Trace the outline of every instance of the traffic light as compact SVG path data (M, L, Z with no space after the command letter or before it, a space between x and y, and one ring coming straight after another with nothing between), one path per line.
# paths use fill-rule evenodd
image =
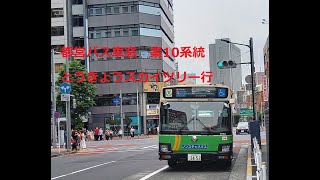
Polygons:
M114 120L114 115L111 115L111 119Z
M223 69L236 68L236 63L235 62L230 60L231 61L219 61L217 64L217 65L219 69Z

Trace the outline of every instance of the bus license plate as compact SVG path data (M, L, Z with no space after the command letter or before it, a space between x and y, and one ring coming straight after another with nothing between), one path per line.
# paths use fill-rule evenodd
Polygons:
M201 161L201 154L188 154L188 161Z

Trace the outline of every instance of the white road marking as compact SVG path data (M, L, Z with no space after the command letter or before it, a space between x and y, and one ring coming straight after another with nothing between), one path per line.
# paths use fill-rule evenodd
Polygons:
M158 173L168 168L170 166L167 165L162 168L156 171L151 173L140 179L141 180L145 180Z
M151 147L153 148L157 146L158 145L154 145L150 146L142 147L142 149L148 148Z
M52 178L50 179L52 180L56 179L70 175L84 171L90 169L104 165L112 163L116 162L115 161L111 161L109 162L108 162L101 164L86 168L81 170L75 171L74 172L59 176Z

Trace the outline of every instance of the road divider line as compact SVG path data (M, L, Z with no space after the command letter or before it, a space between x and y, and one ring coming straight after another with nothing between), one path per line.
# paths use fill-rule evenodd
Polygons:
M52 180L56 179L70 175L78 173L83 171L97 167L108 164L113 163L116 161L111 161L109 162L108 162L101 164L86 168L81 170L75 171L74 172L59 176L52 178L50 179Z
M156 171L151 173L140 179L141 180L145 180L158 173L168 168L170 166L167 165L162 168Z
M142 149L153 147L156 147L158 145L152 145L150 146L142 147Z

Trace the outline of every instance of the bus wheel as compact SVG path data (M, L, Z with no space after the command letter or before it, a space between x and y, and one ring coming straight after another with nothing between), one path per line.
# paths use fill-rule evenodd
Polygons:
M173 160L168 160L168 166L171 168L175 168L177 166L177 162Z

